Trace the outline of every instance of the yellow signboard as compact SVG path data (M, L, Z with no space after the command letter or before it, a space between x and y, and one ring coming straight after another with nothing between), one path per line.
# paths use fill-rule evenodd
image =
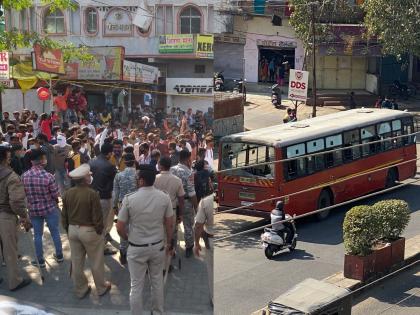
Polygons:
M197 34L196 43L196 56L200 58L208 58L213 59L214 57L213 47L214 43L214 36L212 35L207 35Z

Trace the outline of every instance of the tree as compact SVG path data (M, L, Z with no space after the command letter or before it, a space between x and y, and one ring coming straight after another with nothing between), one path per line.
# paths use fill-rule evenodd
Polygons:
M20 48L31 47L37 43L45 47L50 48L61 49L63 52L64 60L69 61L70 57L79 59L83 61L93 61L93 56L87 52L87 47L76 47L71 43L67 41L55 40L39 34L35 32L30 32L14 29L0 33L0 51L5 50L11 51ZM73 10L77 7L77 3L73 0L41 0L41 4L49 6L51 12L53 12L58 9L69 9ZM5 9L13 9L18 11L32 7L34 5L34 1L30 0L0 0L0 4Z
M402 0L398 1L380 0L366 0L363 5L365 13L365 18L364 23L368 30L369 34L377 37L382 46L383 53L400 57L404 54L411 53L420 56L420 29L419 25L420 17L420 0Z

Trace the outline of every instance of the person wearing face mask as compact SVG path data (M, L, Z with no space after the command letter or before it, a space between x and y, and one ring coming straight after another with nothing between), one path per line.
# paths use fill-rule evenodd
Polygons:
M54 150L53 146L49 143L48 138L45 134L41 133L36 137L38 141L40 149L46 154L47 160L47 164L45 168L45 170L51 174L55 174L55 170L53 160Z
M54 151L53 158L54 165L56 170L55 175L56 181L59 187L61 195L63 195L65 190L69 188L70 184L69 180L65 166L65 162L66 158L69 154L72 148L71 146L67 144L65 135L59 134L57 137L57 143L53 147Z
M193 231L195 211L197 207L197 199L195 190L194 179L194 175L191 169L192 162L191 159L191 153L187 149L183 149L180 153L180 159L179 164L171 168L171 173L181 179L185 193L184 200L183 222L184 230L184 235L186 247L186 257L188 258L193 255L194 239Z
M31 158L31 152L40 148L39 145L38 140L33 138L29 138L28 141L28 149L27 149L23 158L23 172L25 172L31 168L32 167Z
M7 128L7 133L4 135L5 139L6 142L10 143L11 138L15 133L16 128L15 127L14 125L8 125Z
M90 292L91 288L84 273L85 257L88 257L93 277L98 295L102 296L109 292L111 288L111 283L105 280L104 274L105 272L103 250L104 252L104 244L102 235L104 227L99 193L90 187L92 180L89 164L83 164L68 174L74 186L65 192L63 199L63 207L61 215L61 220L63 228L67 232L70 246L72 270L71 275L73 282L75 295L81 299L87 296Z
M140 156L138 161L140 165L149 164L150 164L151 161L150 150L149 144L147 142L143 142L139 147L139 154Z
M43 250L43 244L42 240L43 236L45 222L46 222L55 246L55 250L54 259L59 263L64 262L59 227L59 217L58 198L60 197L59 190L53 175L44 170L47 163L46 153L39 149L31 150L31 158L32 168L23 174L22 178L28 202L28 207L29 213L34 230L34 239L36 256L36 260L31 262L35 267L39 264L40 268L45 268L45 262Z
M113 143L113 153L109 161L110 161L112 165L116 167L116 169L120 172L124 170L126 166L124 160L122 156L123 150L123 141L121 140L114 140Z
M117 172L115 166L113 166L109 160L111 159L113 152L113 144L106 142L102 146L100 155L89 162L93 178L92 187L95 190L99 192L104 224L104 230L103 234L105 244L111 239L109 233L113 225L114 213L112 210L112 202L113 182ZM112 255L116 253L116 251L109 247L105 247L104 254L107 255Z

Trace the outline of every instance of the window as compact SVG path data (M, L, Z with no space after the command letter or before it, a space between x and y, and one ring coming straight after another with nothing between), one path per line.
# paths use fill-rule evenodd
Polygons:
M7 31L13 30L12 29L13 26L12 21L13 17L12 16L12 11L8 9L6 9L4 10L5 20L5 27Z
M22 9L20 12L20 27L21 31L27 31L28 29L28 13L26 9Z
M395 137L400 136L402 135L402 131L401 120L393 120L391 124L392 124L392 137ZM393 147L396 148L401 147L403 144L403 140L401 137L399 138L393 139L392 142Z
M406 135L411 134L414 132L414 128L412 118L403 118L402 120L403 130L403 134ZM403 144L406 145L410 145L416 143L416 136L414 135L406 137L403 138Z
M96 34L98 31L98 13L96 9L92 7L85 9L85 16L86 30L88 34Z
M380 150L381 144L379 143L370 143L375 141L380 140L379 139L376 134L376 129L374 125L370 126L369 126L361 128L361 135L362 143L369 143L371 144L362 145L362 156L368 156L376 153Z
M194 73L201 74L205 73L205 65L195 65L194 69Z
M342 151L340 150L335 150L337 151L326 153L325 155L325 159L326 167L328 168L340 165L343 163L342 156ZM329 136L325 138L326 147L327 151L331 151L335 148L337 149L341 147L343 142L341 133L336 135Z
M32 6L29 10L30 20L30 30L31 32L35 32L37 31L37 27L36 26L37 20L36 9L33 7Z
M170 34L174 34L173 27L174 23L173 14L173 7L169 5L165 6L157 6L156 11L156 35Z
M180 16L181 34L197 34L201 33L201 14L198 9L195 8L191 6L187 6L189 7L184 8L181 13Z
M343 133L344 147L348 147L359 144L360 142L359 135L359 131L360 130L357 129L349 131ZM348 162L360 158L360 147L354 147L347 149L343 150L343 158L344 162Z
M47 9L44 18L44 31L49 34L60 34L65 33L65 28L64 15L62 11L58 9L54 12L50 12L50 9Z
M325 166L324 163L324 155L315 155L317 156L312 156L306 157L307 164L308 170L308 174L311 174L317 171L323 170ZM308 154L318 152L324 150L325 147L323 138L319 139L313 140L306 142L307 148L307 152Z
M73 10L70 10L70 29L72 34L80 35L81 33L81 12L79 7L77 7Z
M291 161L285 162L285 170L286 180L290 180L306 175L305 158L298 158ZM286 154L287 158L291 158L303 155L305 155L306 150L305 149L305 142L300 144L294 145L287 147Z
M381 140L383 140L391 137L392 133L391 123L389 122L385 122L377 125L378 131L378 135ZM386 140L388 141L383 141L381 144L381 149L384 151L388 150L392 148L392 141L390 140Z

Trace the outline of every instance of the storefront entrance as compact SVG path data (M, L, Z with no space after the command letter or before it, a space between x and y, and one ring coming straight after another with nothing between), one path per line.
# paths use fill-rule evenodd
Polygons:
M279 48L263 47L259 46L258 80L259 82L280 83L279 79L282 79L282 84L283 86L288 84L289 76L289 70L295 68L295 48ZM274 60L274 72L270 70L270 63Z

